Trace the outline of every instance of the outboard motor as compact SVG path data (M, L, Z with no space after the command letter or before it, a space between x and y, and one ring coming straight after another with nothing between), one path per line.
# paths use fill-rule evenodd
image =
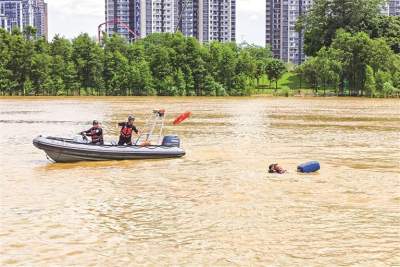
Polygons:
M162 145L162 146L169 147L178 147L179 149L180 145L180 140L178 136L166 136L163 138Z

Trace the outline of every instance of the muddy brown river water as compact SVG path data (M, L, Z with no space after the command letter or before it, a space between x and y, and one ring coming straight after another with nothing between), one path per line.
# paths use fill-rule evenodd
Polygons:
M310 266L400 266L400 100L343 99L263 98L0 98L0 266ZM161 107L167 110L170 121L181 112L192 111L194 117L179 126L167 125L166 132L180 135L187 154L183 159L61 164L50 163L42 152L32 146L32 139L38 135L70 136L88 127L93 119L101 120L108 141L115 140L118 132L115 124L133 113L140 128L151 109ZM307 175L298 174L295 170L298 163L317 159L323 167L319 173ZM267 165L277 161L290 171L284 175L267 174Z

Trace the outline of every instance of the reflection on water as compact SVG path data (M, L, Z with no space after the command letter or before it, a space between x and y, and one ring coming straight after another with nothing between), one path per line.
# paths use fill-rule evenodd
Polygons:
M90 266L154 265L235 266L316 266L339 265L392 266L400 264L400 123L400 102L395 100L346 99L248 98L2 98L0 102L1 185L0 190L0 266ZM169 110L169 121L182 112L192 111L194 116L181 126L167 125L166 132L180 135L187 153L183 159L61 164L48 163L43 153L32 146L32 139L39 134L71 136L89 126L93 118L101 121L106 133L106 141L116 140L119 129L115 125L133 113L138 119L138 126L142 127L148 114L155 107ZM303 175L295 173L296 165L309 160L320 160L323 169L317 174ZM290 170L288 174L280 176L266 173L267 164L278 162Z

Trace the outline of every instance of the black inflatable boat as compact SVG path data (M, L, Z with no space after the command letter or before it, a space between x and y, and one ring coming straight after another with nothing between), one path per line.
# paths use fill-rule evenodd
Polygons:
M63 162L96 161L119 160L153 159L172 158L177 158L185 156L185 151L180 146L179 138L175 136L165 136L161 145L153 146L131 146L103 145L95 145L87 143L83 141L77 141L73 139L39 136L33 140L33 145L39 149L43 150L49 158L56 162Z

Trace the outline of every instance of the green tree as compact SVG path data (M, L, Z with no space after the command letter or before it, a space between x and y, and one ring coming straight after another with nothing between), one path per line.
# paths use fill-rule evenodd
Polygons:
M246 44L242 49L243 52L249 52L252 58L252 63L255 64L255 70L254 75L256 80L257 86L259 85L261 77L265 74L265 67L267 63L272 57L271 49L268 47L262 47L254 45L248 45Z
M391 95L394 93L396 88L392 85L393 84L389 82L385 82L383 85L383 96L386 97L387 97Z
M393 84L397 89L400 89L400 71L395 72L392 76Z
M53 39L49 46L49 53L52 57L51 70L51 90L53 95L68 95L80 87L77 77L76 73L76 69L73 61L72 60L72 53L73 51L72 44L69 40L56 35Z
M174 71L173 67L171 63L171 54L172 52L170 48L161 47L153 51L150 63L150 67L156 88L158 92L158 95L167 95L170 89L169 87L173 86L173 79L171 75Z
M186 90L185 77L181 69L177 69L179 70L175 72L174 78L174 82L176 89L176 93L173 95L178 96L185 96L186 94Z
M252 80L256 79L257 69L257 61L251 55L248 51L244 50L240 51L236 68L236 74L242 74L249 78L251 80Z
M275 82L275 89L278 89L278 82L279 80L283 75L286 71L286 67L284 63L280 60L276 59L271 59L266 65L266 73L270 81Z
M92 88L96 88L100 91L103 86L102 71L103 73L103 52L96 42L89 37L88 34L82 34L73 40L72 48L73 47L72 57L76 68L78 81L84 89ZM82 94L80 88L78 91L78 95Z
M129 67L130 67L128 79L129 79L129 87L132 91L133 95L143 96L148 95L156 95L156 91L154 89L153 85L152 76L149 65L146 61L142 60L141 62L137 63L131 63Z
M220 77L219 78L215 80L219 80L227 89L229 94L234 94L233 92L234 80L236 73L236 67L238 60L237 54L235 52L235 47L232 47L225 45L222 46L220 62L218 62L219 72Z
M358 95L363 92L365 79L365 72L366 68L369 63L370 53L371 53L372 41L366 33L361 32L353 35L349 33L343 31L339 31L336 38L333 40L332 47L333 48L338 51L338 58L339 56L342 63L344 76L341 78L348 80L350 85L351 95Z
M317 54L315 60L315 64L316 64L315 68L317 75L318 84L322 85L324 91L324 95L326 95L326 90L327 86L331 85L336 89L340 80L341 75L342 71L342 66L341 62L336 57L341 53L336 50L332 48L328 49L324 47Z
M12 80L12 76L11 72L4 67L3 64L0 63L0 93L1 95L10 94L16 86L16 83Z
M368 33L371 27L380 15L381 8L384 0L315 0L309 12L308 12L300 18L297 27L297 31L304 31L305 51L307 55L315 55L323 47L329 47L335 38L338 29L343 29L348 32L355 33L363 31Z
M51 61L51 57L46 54L38 53L33 56L32 61L30 80L32 81L33 93L35 95L48 95L51 83L50 75Z
M226 96L227 94L225 89L222 85L215 81L211 75L209 75L205 78L204 85L204 95L211 96Z
M24 36L27 40L31 40L35 38L36 37L37 29L31 26L25 26L23 30L23 34Z
M380 70L375 73L375 78L377 91L381 93L381 95L383 95L385 94L385 83L387 83L391 84L391 77L390 73L383 71ZM387 89L389 87L387 86L386 86Z
M193 95L195 94L200 95L203 88L206 90L204 83L207 75L206 63L204 59L204 54L207 54L207 50L202 48L200 44L196 39L192 38L188 38L186 42L185 55L185 63L181 67L183 73L185 77L186 91L186 95Z
M51 43L48 45L50 46L49 50L50 55L54 57L57 56L61 57L63 61L68 62L72 61L72 56L73 50L72 43L68 39L61 37L57 34L53 39Z
M129 63L127 58L122 55L118 50L114 52L110 52L106 54L105 59L106 64L104 70L105 76L104 76L106 83L105 83L107 95L129 95L128 85L129 87Z
M65 86L67 96L68 95L73 95L75 91L80 91L81 85L80 81L79 81L77 72L75 64L72 62L68 62L65 66L65 71L63 75L64 84Z
M380 15L374 19L369 21L368 30L371 38L383 38L395 53L400 54L400 16L392 16Z
M306 80L308 84L310 84L314 90L317 90L318 86L319 79L318 74L317 63L317 59L314 57L310 57L300 66L298 67L298 71L301 75Z
M11 93L14 94L25 95L24 86L25 81L29 78L31 70L32 60L35 53L34 45L33 41L26 40L18 30L14 30L11 36L9 36L8 42L8 46L9 56L10 60L7 62L6 69L10 71L12 80L16 85Z
M376 94L376 84L374 74L372 67L368 65L366 68L366 72L365 77L366 77L365 84L365 88L366 92L370 97L374 97Z
M11 54L9 45L11 40L11 38L10 34L3 29L0 28L0 91L1 95L10 94L11 94L13 90L16 85L12 77L12 72L6 67L9 65L11 58Z

